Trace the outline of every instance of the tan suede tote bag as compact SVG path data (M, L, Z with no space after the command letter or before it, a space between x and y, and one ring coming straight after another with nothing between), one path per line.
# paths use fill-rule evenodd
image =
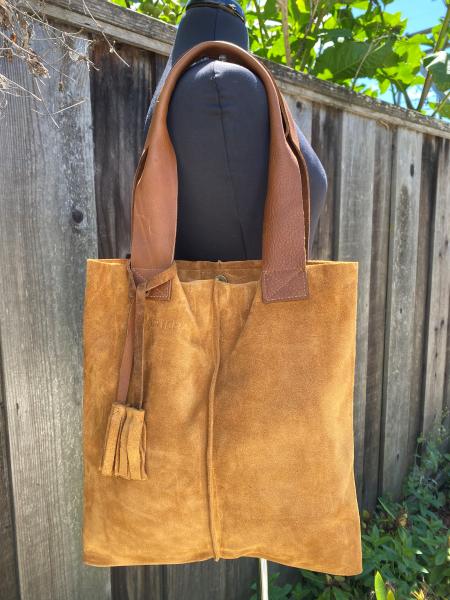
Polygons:
M309 194L307 173L289 111L267 69L247 52L228 42L206 42L193 47L174 66L161 93L135 177L133 199L131 259L88 260L84 314L84 562L98 566L185 563L213 558L260 557L283 564L345 576L361 572L361 538L353 469L353 401L358 263L307 259L309 224ZM177 213L177 164L166 123L169 100L178 78L194 60L204 56L215 58L222 56L255 72L266 88L270 118L270 153L261 260L219 262L174 260Z

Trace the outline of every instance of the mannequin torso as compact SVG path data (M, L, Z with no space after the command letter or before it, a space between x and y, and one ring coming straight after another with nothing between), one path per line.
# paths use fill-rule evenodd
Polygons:
M189 260L244 260L261 258L262 224L267 182L267 170L269 146L269 125L266 93L260 80L246 68L224 61L202 59L191 66L178 81L170 105L168 116L168 127L178 162L179 194L177 236L175 258ZM191 47L205 40L227 40L248 49L247 32L243 20L218 8L201 6L189 8L179 26L169 66ZM301 146L307 165L310 180L311 200L310 248L319 216L325 202L326 176L321 163L302 133L298 131ZM147 116L148 127L158 89Z

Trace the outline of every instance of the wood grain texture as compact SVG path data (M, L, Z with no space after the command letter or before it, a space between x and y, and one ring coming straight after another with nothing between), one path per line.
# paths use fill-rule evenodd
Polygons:
M410 110L377 100L367 95L355 92L343 86L327 81L318 79L311 75L294 70L280 64L272 62L266 59L261 59L271 71L283 93L295 95L299 94L303 100L319 103L325 106L341 109L348 113L382 122L389 126L401 126L415 131L450 138L450 125L440 120L427 117L414 110Z
M38 12L46 16L100 35L121 42L147 50L159 52L168 55L175 38L175 27L152 17L133 11L104 0L54 0L43 2L36 0L28 0L24 3L19 0L26 11L31 7Z
M2 372L2 353L0 348L0 545L1 549L0 554L0 598L7 600L20 600L16 555L15 540L14 523L11 482L9 469L8 445L4 383L4 376ZM1 329L0 331L0 342L1 340Z
M444 398L447 339L447 332L449 308L450 280L450 250L449 246L450 230L450 179L449 174L450 140L439 140L440 146L433 219L430 264L430 279L428 309L426 356L424 367L425 378L424 384L423 431L427 435L441 420Z
M252 594L250 586L258 577L258 559L242 558L234 560L207 561L190 565L175 565L166 567L166 593L165 600L178 600L182 598L191 598L197 600L248 600Z
M341 135L341 162L338 209L336 214L335 247L335 259L358 261L358 294L356 356L354 392L355 471L359 499L362 500L362 490L364 455L364 442L367 372L368 350L368 333L371 267L371 249L374 182L375 150L376 139L375 122L354 115L344 114Z
M408 449L410 403L415 400L411 398L411 376L414 334L415 300L421 171L422 147L422 135L405 129L399 129L395 136L391 204L386 334L384 369L383 408L383 422L382 426L383 446L381 489L383 493L389 492L395 497L399 497L409 463Z
M308 101L303 101L298 96L294 96L290 94L285 94L285 98L292 114L294 120L306 138L311 142L312 128L312 103Z
M406 468L412 465L414 461L414 456L418 449L417 440L423 428L423 392L425 372L426 346L428 335L427 331L429 290L430 284L430 258L434 207L436 203L436 186L440 147L439 139L429 136L424 136L422 147L422 158L420 188L419 223L418 230L416 280L411 375L411 381L408 436L406 453L408 458Z
M112 568L112 580L113 600L170 600L178 600L182 598L191 598L197 600L248 600L251 594L251 584L258 579L258 563L257 559L243 558L236 560L207 561L183 565L177 565L117 568Z
M447 339L446 362L445 376L444 389L444 393L443 412L444 410L443 424L446 429L446 431L450 431L450 308L449 311L448 323L447 332ZM448 452L450 449L450 436L448 436L446 442L444 442L444 449Z
M45 30L36 29L34 43L37 51L45 54L47 62L57 66L65 73L63 90L58 89L59 77L52 77L41 86L44 103L33 105L22 99L11 97L2 124L2 159L0 167L1 212L0 231L0 262L3 266L3 276L0 280L0 309L5 401L7 409L10 455L14 502L19 577L22 600L104 599L109 597L108 572L85 567L81 562L81 526L82 476L81 438L82 373L81 331L85 259L96 254L96 234L91 119L88 72L81 62L72 62L53 40L47 40ZM37 83L31 79L23 64L14 60L3 65L7 75L25 87L37 90ZM83 101L73 108L57 112L78 101ZM47 114L38 113L53 112L57 127Z
M135 170L145 140L144 129L145 117L154 87L153 73L155 60L153 55L129 46L118 45L117 50L126 64L109 51L108 44L99 41L93 48L92 59L98 70L91 70L91 92L93 116L95 159L95 181L99 250L99 256L103 258L124 258L129 251L132 184Z
M385 320L388 254L389 250L389 232L392 148L392 130L377 123L376 130L373 207L371 251L370 298L368 320L368 341L366 403L364 445L364 459L363 494L362 503L365 508L371 509L375 507L378 495L378 476L380 464L380 451L383 377L383 364L385 333Z
M329 109L314 103L312 113L312 128L311 139L312 145L324 168L327 176L327 191L325 205L320 215L314 240L312 242L311 257L317 259L332 260L334 253L334 240L335 214L340 182L339 176L342 159L341 151L342 111L334 109Z
M167 63L167 57L158 54L154 54L152 58L152 97L160 80L163 74L165 67Z
M165 566L140 566L138 567L116 567L111 569L112 600L166 600L166 596L165 592L166 586Z

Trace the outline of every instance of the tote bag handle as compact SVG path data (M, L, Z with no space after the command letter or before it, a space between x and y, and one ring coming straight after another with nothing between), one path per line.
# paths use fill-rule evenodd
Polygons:
M211 41L198 44L184 54L175 64L169 74L159 96L134 180L132 214L131 270L137 282L148 281L169 268L174 261L175 241L177 224L178 182L176 155L167 129L167 116L170 99L178 79L194 60L204 56L217 59L224 54L235 63L245 66L260 78L266 90L269 109L270 131L270 142L267 193L264 210L262 249L261 289L263 301L268 302L303 299L308 297L306 266L309 228L309 189L307 173L303 157L299 148L292 119L269 71L249 53L238 46L228 42ZM170 280L157 288L150 290L150 297L161 299L170 299Z

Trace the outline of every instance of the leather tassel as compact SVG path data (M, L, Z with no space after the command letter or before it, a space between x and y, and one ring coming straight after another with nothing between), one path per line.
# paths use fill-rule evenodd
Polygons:
M147 475L145 469L146 430L144 418L145 414L144 410L118 403L113 403L110 414L106 433L103 454L100 470L103 475L120 477L130 480L147 480Z

